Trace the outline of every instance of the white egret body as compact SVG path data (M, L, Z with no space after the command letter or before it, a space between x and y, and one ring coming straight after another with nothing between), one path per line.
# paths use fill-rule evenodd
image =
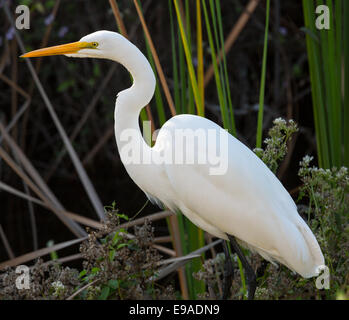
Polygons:
M133 85L117 95L115 110L115 136L120 155L128 173L134 181L147 195L150 199L173 210L178 209L199 227L213 235L228 240L227 235L232 235L243 245L257 252L266 259L272 262L279 262L306 278L318 275L320 266L324 265L324 258L317 241L310 229L299 215L294 201L278 179L258 157L243 144L212 121L202 117L184 114L173 117L164 124L157 137L156 143L153 148L147 145L141 134L138 121L140 111L153 97L155 86L155 79L151 66L139 49L118 33L107 31L98 31L84 37L77 43L37 50L25 55L25 57L59 54L75 57L89 57L110 59L120 63L126 67L133 77ZM189 129L214 130L227 138L228 147L227 170L225 174L217 175L209 175L209 165L201 164L134 164L127 161L124 149L136 150L142 148L143 156L151 157L169 152L185 152L185 150L176 150L173 141L174 132L179 129ZM190 149L194 156L204 153L208 156L212 153L217 154L217 150L208 149L202 150L192 145ZM133 130L135 136L130 140L125 141L121 136L128 130Z

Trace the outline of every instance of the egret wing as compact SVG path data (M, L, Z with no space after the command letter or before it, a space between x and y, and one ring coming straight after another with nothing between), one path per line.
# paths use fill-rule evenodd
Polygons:
M207 131L213 129L227 137L227 149L226 158L222 157L221 165L224 170L219 174L211 174L213 166L209 161L202 163L165 164L164 167L176 198L175 202L179 209L191 220L201 228L223 238L225 234L231 234L249 247L254 249L269 260L276 260L286 265L291 269L301 273L299 265L309 265L303 275L314 273L314 265L323 264L323 256L314 236L308 227L298 214L294 201L278 179L256 155L242 143L212 122L204 118L186 115L173 118L173 122L166 125L167 129L203 128ZM194 152L190 156L198 159L199 157L208 159L211 153L219 154L224 143L201 146L190 139L182 153ZM179 151L172 149L173 152Z

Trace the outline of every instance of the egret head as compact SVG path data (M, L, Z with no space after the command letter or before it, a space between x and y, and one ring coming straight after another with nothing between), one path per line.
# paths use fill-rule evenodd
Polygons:
M130 43L123 36L116 32L106 31L103 30L92 33L81 38L79 41L71 43L35 50L22 55L21 57L36 57L56 55L63 55L71 57L79 57L104 58L118 60L118 56L121 58L128 54L125 51L126 43Z
M152 97L155 89L156 82L154 74L148 61L138 48L119 33L102 30L86 35L76 42L61 45L35 50L22 55L23 58L38 57L56 55L64 55L69 57L88 58L102 58L112 60L122 64L130 72L135 83L141 84L141 88L142 92L138 91L138 95L133 95L132 100L138 99L141 100L133 103L140 106L148 103ZM137 90L141 90L139 84Z

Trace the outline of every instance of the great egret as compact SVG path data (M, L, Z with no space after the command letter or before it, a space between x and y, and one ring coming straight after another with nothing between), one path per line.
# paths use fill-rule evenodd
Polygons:
M174 211L179 210L200 228L217 237L230 241L233 249L239 256L246 271L249 298L253 298L256 286L255 274L242 253L237 243L257 252L268 261L281 263L305 278L316 276L324 264L324 258L315 236L297 212L297 208L293 200L281 183L262 161L247 147L212 121L195 115L184 114L173 117L165 123L158 134L155 145L151 148L143 139L138 122L140 110L153 98L156 81L150 64L138 48L120 34L108 31L98 31L81 38L78 42L36 50L25 54L21 57L35 57L61 54L71 57L103 58L113 60L124 65L133 77L133 85L118 94L115 105L115 137L122 161L129 175L151 200ZM213 142L204 145L200 144L194 139L188 140L181 146L174 140L178 132L189 132L187 131L202 132L208 142L211 133L216 132ZM222 159L223 172L213 171L212 165L207 159L217 157L218 152L226 155ZM232 267L226 244L224 248L227 258L226 266ZM180 158L185 162L158 161L164 159ZM188 157L192 160L202 157L207 161L185 161ZM130 160L129 154L138 155L139 161L135 161L135 156ZM224 275L226 280L231 280L231 272ZM228 294L229 288L225 287L224 296Z

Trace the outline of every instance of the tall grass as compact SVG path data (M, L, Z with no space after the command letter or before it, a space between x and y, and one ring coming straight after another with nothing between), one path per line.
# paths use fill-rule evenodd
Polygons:
M344 165L349 167L349 103L348 94L349 80L349 53L348 49L349 25L348 21L349 9L348 1L344 0L319 0L315 1L303 0L304 15L307 46L312 92L314 118L317 144L319 166L326 168ZM316 20L319 16L316 12L316 7L320 5L327 5L330 13L330 29L317 29L316 24Z
M194 57L192 48L196 44L192 41L190 19L189 1L185 0L185 10L182 15L180 11L180 5L178 1L174 0L173 3L169 0L169 4L172 26L172 38L171 40L174 58L178 56L178 61L173 60L173 68L174 74L178 72L175 70L179 65L179 75L174 76L174 90L177 96L177 100L180 104L179 113L194 113L196 109L196 115L204 116L203 66L202 43L198 45L198 54L199 58L196 73L193 65ZM179 228L183 254L187 254L205 245L204 234L202 230L198 228L185 217L182 213L178 213ZM204 283L196 280L192 277L192 273L198 271L201 266L201 261L197 258L186 265L186 275L189 298L196 299L198 293L203 293L205 289ZM200 2L196 1L196 24L198 37L196 45L201 41L202 33L201 11Z
M264 99L265 91L266 71L267 59L268 37L269 24L270 6L270 0L267 0L266 17L265 29L264 42L263 56L262 65L261 79L260 88L259 104L258 121L257 128L256 147L261 149L262 143L263 121Z
M176 113L196 114L200 116L205 116L205 105L204 58L212 65L214 72L216 94L219 103L223 127L228 130L231 134L235 135L236 131L226 59L225 53L221 6L219 0L195 0L195 11L193 10L194 2L187 0L168 0L170 20L173 81L173 90ZM181 246L184 255L189 253L205 245L204 233L179 212L177 216ZM203 282L195 280L192 275L201 268L201 260L196 258L186 265L186 279L189 298L196 299L198 294L204 292L205 288ZM262 133L262 126L263 104L265 81L269 14L270 0L267 0L267 11L266 30L263 57L263 67L261 79L261 107L259 113L259 126L257 132ZM160 90L155 93L155 98L160 124L164 123L163 103ZM204 53L203 38L208 41L210 55L205 57ZM153 66L153 61L148 45L148 58ZM218 52L222 52L221 59L218 59ZM242 267L240 263L240 271L244 279Z
M201 2L204 10L205 21L211 54L211 58L214 70L217 92L221 113L223 123L223 127L233 134L235 134L235 125L231 100L229 84L227 72L226 61L225 55L223 55L223 63L218 66L216 52L222 49L224 53L224 45L220 7L220 2L211 0L209 2L209 6L211 14L211 22L205 0ZM212 35L212 27L214 32Z
M235 135L235 127L226 62L224 51L224 42L222 22L220 7L220 1L216 0L203 1L197 0L195 4L195 19L190 9L191 2L187 0L183 3L177 0L169 0L169 8L171 28L171 39L173 74L173 85L174 99L177 113L187 113L205 116L205 110L204 97L205 93L204 78L204 62L203 37L208 36L212 65L213 63L217 95L220 104L223 126ZM178 222L183 254L187 254L205 245L203 231L190 222L186 217L178 213ZM201 259L195 259L186 265L186 270L189 298L196 299L198 293L203 293L205 288L203 283L194 279L191 274L198 271L201 266ZM223 58L221 64L217 63L217 51L223 51ZM196 67L192 61L197 61ZM195 20L195 25L190 23Z

